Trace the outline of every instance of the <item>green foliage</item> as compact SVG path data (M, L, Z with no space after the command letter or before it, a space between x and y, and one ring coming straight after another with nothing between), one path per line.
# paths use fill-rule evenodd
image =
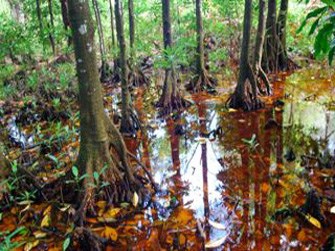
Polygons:
M15 236L21 234L19 235L23 235L26 234L28 230L24 227L20 227L16 229L11 233L5 232L0 233L0 238L1 238L5 239L0 243L0 250L13 250L18 248L24 244L24 242L17 242L10 240Z
M332 64L333 59L335 51L335 2L332 0L322 0L324 5L315 9L308 13L305 19L298 30L300 33L310 19L314 20L309 31L309 35L316 33L315 42L314 44L315 56L320 58L321 57L328 54L328 58L329 64Z

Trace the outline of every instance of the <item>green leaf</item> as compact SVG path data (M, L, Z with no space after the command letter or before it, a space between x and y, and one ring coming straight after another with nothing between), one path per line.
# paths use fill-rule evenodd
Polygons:
M79 173L78 168L75 166L72 167L72 172L74 176L74 177L78 177Z
M66 251L68 248L70 244L71 239L72 238L68 237L64 240L62 247L63 249L63 251Z
M99 181L99 173L95 171L93 174L94 179L97 181Z
M310 30L308 34L308 36L312 35L315 31L319 24L319 22L321 18L322 17L320 17L316 19L311 26Z
M299 28L298 27L297 33L300 33L303 29L307 23L308 20L314 17L317 17L319 15L321 16L323 12L325 12L328 8L328 6L323 6L325 7L321 7L314 10L308 13L308 14L304 20L303 21Z

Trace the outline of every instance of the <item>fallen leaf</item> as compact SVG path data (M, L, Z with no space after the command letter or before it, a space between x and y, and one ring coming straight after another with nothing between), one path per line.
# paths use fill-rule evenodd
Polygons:
M133 197L132 202L132 203L134 207L137 207L139 199L138 195L135 191Z
M229 235L225 235L225 236L219 239L212 241L209 242L205 244L205 248L208 249L213 248L217 248L221 246L226 240L228 236Z
M27 242L29 243L25 244L24 249L24 251L29 251L31 250L39 244L39 240L36 240L32 242Z
M225 226L220 223L213 221L209 219L208 222L211 226L219 230L225 230L226 228Z
M106 238L113 240L111 241L116 241L118 237L117 231L114 228L106 226L102 232L101 235Z
M41 223L41 227L48 227L50 224L50 214L49 216L48 214L44 216Z
M110 208L110 209L106 211L103 215L104 218L115 218L115 216L119 213L121 209L119 208Z
M33 235L36 237L34 238L40 239L38 238L43 238L48 235L46 234L48 233L43 232L38 230L38 231L33 232Z
M95 204L101 209L102 209L106 207L107 203L106 201L99 201Z
M315 218L309 214L305 214L307 215L304 215L307 220L313 225L318 228L321 229L321 223Z
M335 214L335 206L333 206L330 210L331 213Z

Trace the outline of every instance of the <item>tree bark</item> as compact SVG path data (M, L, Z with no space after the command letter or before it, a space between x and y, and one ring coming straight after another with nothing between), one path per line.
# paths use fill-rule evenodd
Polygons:
M263 51L265 36L265 21L266 5L265 0L259 0L259 7L258 24L256 38L254 55L252 65L257 82L258 86L258 90L263 94L265 94L270 95L271 93L270 81L262 68L262 61ZM260 85L260 81L258 81L259 78L263 81L266 88L266 92L262 91L262 87Z
M284 71L288 70L288 60L286 44L286 26L287 22L288 6L289 1L287 0L281 0L280 8L277 23L277 33L280 44L278 60L279 68L279 70Z
M40 33L41 38L42 37L43 31L43 26L42 17L40 4L40 0L36 0L36 10L38 21Z
M100 54L101 58L102 68L103 68L106 62L106 52L105 47L103 30L101 20L100 9L97 0L92 0L93 4L94 11L97 25L98 30L99 44Z
M266 23L266 33L265 48L263 58L263 68L264 68L266 72L277 72L278 70L278 40L277 36L276 19L277 14L276 13L276 0L268 0L268 13Z
M65 31L69 31L67 30L70 29L70 23L68 11L68 4L67 0L60 0L61 6L62 19ZM68 35L68 45L69 47L72 43L72 40L71 35Z
M138 120L132 108L132 102L131 97L129 91L129 72L127 62L127 50L124 33L123 13L123 9L122 4L120 0L115 0L115 8L116 28L120 51L119 60L120 58L121 76L122 100L122 114L120 132L127 134L134 134L137 129L136 126Z
M110 14L110 18L111 30L112 42L112 46L114 49L116 44L115 41L115 36L114 21L114 13L112 0L109 0Z
M134 1L132 0L128 0L128 4L129 18L129 26L130 44L130 48L133 49L135 40L135 24L134 7Z
M249 62L249 50L250 36L252 17L252 0L245 0L244 20L243 25L243 35L240 58L240 68L238 82L236 88L234 92L228 100L229 107L237 109L238 108L242 108L247 111L258 109L263 107L263 103L258 99L257 95L257 91L256 80L253 71Z
M54 36L54 19L53 12L52 1L50 0L48 0L48 8L50 20L50 24L48 24L49 32L49 38L53 53L53 55L56 55L55 41Z
M94 45L94 30L89 8L88 0L77 1L75 0L69 0L69 9L71 26L73 33L77 73L79 84L80 129L80 149L77 161L77 165L79 172L79 177L87 175L80 184L80 190L76 199L78 206L76 217L76 223L81 226L85 217L85 213L92 205L97 196L97 190L100 187L93 186L95 183L93 176L94 172L101 173L100 180L109 182L110 185L104 189L105 200L115 203L122 201L130 201L136 191L141 199L141 183L138 179L134 177L134 170L129 164L126 147L120 134L106 115L104 111L102 96L102 88L99 82L98 70L96 68L96 57ZM103 172L104 166L108 168Z
M161 114L163 115L168 114L175 110L179 110L187 106L187 104L184 99L181 98L180 93L179 87L177 84L177 80L175 70L173 65L165 69L165 78L164 82L163 91L159 100L156 106L161 108ZM162 6L163 38L164 50L172 46L172 34L171 27L170 4L170 0L162 0Z
M197 47L196 70L196 74L189 84L185 86L188 91L196 92L205 90L209 92L215 92L216 80L209 75L205 67L204 44L203 24L202 13L202 0L196 0L196 9L195 7L196 14L197 36Z

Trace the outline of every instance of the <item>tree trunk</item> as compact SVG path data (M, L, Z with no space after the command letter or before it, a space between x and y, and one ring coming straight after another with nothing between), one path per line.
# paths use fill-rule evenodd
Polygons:
M263 94L271 95L271 91L270 82L262 67L261 63L262 63L263 50L265 37L265 19L266 5L265 0L259 0L259 8L258 23L254 55L253 60L252 67L254 71L254 75L256 76L258 85L258 90ZM258 77L259 78L264 82L266 88L266 92L262 91L262 87L260 85L260 81L258 81Z
M267 72L277 72L278 70L278 40L277 36L276 19L276 0L268 0L268 13L266 23L266 33L265 48L263 58L263 67L266 71Z
M65 31L69 31L68 30L70 27L70 23L68 11L68 4L67 0L60 0L61 6L62 19ZM69 47L72 43L72 40L71 35L68 35L68 45Z
M50 0L48 0L48 8L50 20L50 24L48 24L49 32L49 38L53 53L53 55L56 55L55 41L54 36L54 18L53 14L52 1Z
M196 14L197 36L197 48L196 71L196 75L186 87L188 91L196 92L205 90L209 92L216 92L214 87L217 83L215 79L208 75L208 73L205 67L204 44L203 24L202 15L202 0L196 0Z
M77 1L75 0L69 0L69 9L71 26L73 33L77 72L79 84L80 129L80 149L77 161L77 165L79 172L79 177L87 175L80 184L81 189L78 194L76 201L79 205L76 216L76 223L82 226L86 210L91 208L92 204L97 197L97 191L100 186L94 186L95 182L93 175L95 171L100 174L99 180L109 182L110 185L103 190L104 198L112 203L123 201L130 201L135 191L141 199L141 183L138 179L134 177L134 171L129 164L126 147L120 134L106 115L104 111L102 96L102 89L96 67L96 57L94 45L94 30L89 8L88 0Z
M252 69L249 62L249 52L250 34L252 18L252 0L245 0L244 20L243 25L243 36L241 49L240 62L240 69L238 81L235 91L232 95L228 100L229 107L237 109L238 108L242 108L247 111L258 109L262 107L263 103L258 99L257 95L257 91L256 80Z
M175 110L179 110L187 106L187 104L185 100L181 98L179 88L177 84L177 80L175 70L173 65L165 69L165 77L163 89L160 99L156 106L161 108L161 114L168 114ZM170 0L162 0L163 36L164 50L172 46L172 33L171 28L170 5Z
M287 0L281 0L280 8L277 23L277 33L280 44L279 51L278 62L279 70L284 71L288 70L288 60L286 44L286 26L287 22L288 6L289 1Z
M122 114L120 132L127 134L134 134L138 128L137 127L138 122L137 117L132 109L132 104L131 97L129 91L129 73L127 63L127 51L125 39L124 35L123 10L122 4L120 0L115 0L115 7L116 27L118 40L119 44L120 52L119 59L120 57L121 77L122 99Z
M115 36L114 21L114 13L112 0L109 0L110 14L110 18L111 30L112 42L112 46L114 50L116 44L115 43Z
M38 21L40 33L40 37L42 38L43 31L43 27L42 16L41 11L40 0L36 0L36 10Z
M129 26L130 44L130 48L133 50L135 38L135 23L134 8L134 4L133 0L128 0L128 4L129 18Z

